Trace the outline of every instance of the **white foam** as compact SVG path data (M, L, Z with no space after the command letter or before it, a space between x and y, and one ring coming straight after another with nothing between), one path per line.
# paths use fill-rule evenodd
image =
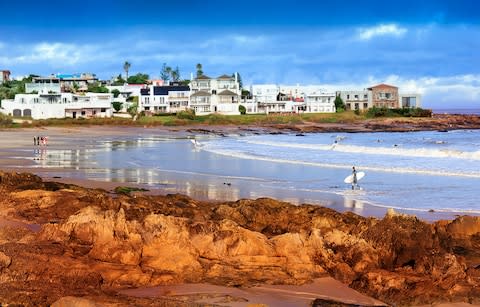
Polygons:
M253 155L230 150L220 149L214 149L209 146L205 146L203 150L213 153L226 156L243 159L258 160L270 162L283 163L307 165L328 168L351 169L351 164L334 164L314 162L295 160L289 160L277 158ZM465 177L474 178L480 178L480 172L471 173L437 170L422 169L402 167L385 167L369 166L357 165L359 169L367 171L374 171L392 173L396 173L419 174L424 175L447 176Z
M398 146L392 147L375 147L351 145L347 145L339 143L329 144L302 144L278 142L260 141L253 140L255 141L247 141L247 143L276 147L293 148L299 149L320 150L324 151L329 150L347 153L355 153L379 155L401 156L414 157L439 158L452 158L459 159L480 160L480 151L466 152L454 149L443 148L439 149L421 148L402 148Z

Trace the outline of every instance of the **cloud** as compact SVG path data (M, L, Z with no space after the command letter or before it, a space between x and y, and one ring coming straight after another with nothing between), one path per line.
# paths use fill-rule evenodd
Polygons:
M400 37L404 35L408 30L395 24L381 24L376 26L367 28L362 28L358 29L358 38L361 40L369 40L375 37L382 36L389 36Z

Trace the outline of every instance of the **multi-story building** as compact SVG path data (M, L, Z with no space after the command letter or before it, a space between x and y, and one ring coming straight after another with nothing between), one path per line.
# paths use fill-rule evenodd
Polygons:
M61 91L60 79L55 77L33 77L31 83L26 83L25 86L25 92L28 93L60 93Z
M10 80L10 76L11 72L8 70L0 70L0 84L1 84L5 82Z
M399 108L406 107L408 108L421 106L421 95L417 93L411 93L405 94L399 93L398 87L385 84L381 84L362 90L347 90L337 91L336 95L341 97L347 110L365 110L374 107Z
M347 91L341 90L343 91L336 91L336 95L340 97L344 103L347 110L365 110L372 107L371 91L367 90L345 90Z
M106 117L112 117L112 111L111 107L112 99L112 94L96 93L86 93L83 95L78 95L70 93L39 93L37 94L17 94L13 100L3 100L0 111L5 114L20 117L31 117L35 119L62 118L68 117L73 118Z
M393 86L385 84L381 84L368 88L368 90L371 91L372 102L372 106L376 107L399 108L399 102L398 87Z
M189 105L189 100L190 90L189 86L182 85L174 82L172 85L162 86L157 86L151 85L140 90L139 111L143 111L151 113L174 113L188 109Z
M73 87L77 87L79 91L88 91L88 85L97 83L99 81L95 74L87 73L77 73L73 74L57 74L53 76L60 80L62 92L67 92L72 91Z
M241 90L238 80L237 73L233 76L223 75L217 78L213 78L203 75L192 79L190 83L190 108L194 110L196 114L202 115L212 113L218 113L228 115L240 114L239 109L238 109L241 96Z
M328 93L321 91L314 91L305 95L305 101L304 103L305 107L304 112L309 113L332 113L336 112L335 104L334 102L336 97L334 93Z

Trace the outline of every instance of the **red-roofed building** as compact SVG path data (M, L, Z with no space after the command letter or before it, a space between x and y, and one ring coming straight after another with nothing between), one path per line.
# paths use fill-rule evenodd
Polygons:
M368 90L371 91L372 103L373 106L376 107L399 108L399 100L398 87L393 86L385 84L381 84L368 88Z

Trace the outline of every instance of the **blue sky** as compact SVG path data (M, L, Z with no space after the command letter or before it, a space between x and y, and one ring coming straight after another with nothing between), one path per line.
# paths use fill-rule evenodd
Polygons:
M433 108L450 107L480 107L480 2L473 0L425 1L282 1L188 1L92 1L72 2L51 0L47 2L29 1L0 1L0 69L9 69L15 77L32 73L46 75L53 73L92 72L105 79L123 73L122 66L126 60L132 63L130 74L142 71L158 78L162 63L179 67L183 77L187 79L197 63L202 63L206 74L212 76L239 71L246 86L252 83L305 84L318 84L327 89L361 89L382 82L398 85L403 92L422 92L424 106Z

